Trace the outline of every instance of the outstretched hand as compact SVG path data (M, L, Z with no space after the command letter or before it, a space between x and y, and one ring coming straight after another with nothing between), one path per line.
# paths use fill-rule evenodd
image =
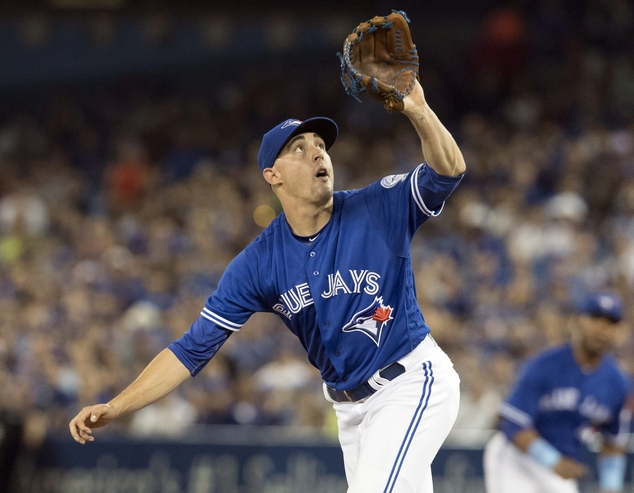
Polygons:
M94 441L92 434L93 429L105 426L117 417L116 409L108 404L99 404L85 407L70 421L69 426L70 432L73 437L78 443L83 444Z

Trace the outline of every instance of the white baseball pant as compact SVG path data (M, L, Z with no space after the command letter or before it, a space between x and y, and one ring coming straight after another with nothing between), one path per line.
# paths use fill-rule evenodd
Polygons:
M449 357L442 351L431 337L427 337L419 346L398 362L405 367L405 373L384 384L376 393L359 402L335 402L325 393L327 399L332 402L338 419L339 439L342 448L349 493L433 493L431 463L455 422L459 406L459 378ZM375 375L375 382L382 380Z
M485 479L486 493L579 493L577 481L563 478L539 463L512 443L502 432L496 432L490 439L485 447L483 460Z

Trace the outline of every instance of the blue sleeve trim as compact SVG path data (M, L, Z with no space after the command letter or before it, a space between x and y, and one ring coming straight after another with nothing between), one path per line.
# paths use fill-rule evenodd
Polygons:
M223 328L201 316L192 325L188 331L184 333L182 337L172 342L168 347L190 372L192 376L197 375L206 365L209 361L226 341L233 331Z
M507 419L502 418L499 427L500 431L504 433L507 438L512 441L515 435L526 428L515 423Z
M237 323L232 322L220 316L209 309L204 307L200 315L212 322L226 329L233 331L239 331L242 325Z
M426 215L430 217L436 217L441 213L445 202L458 185L463 178L464 174L457 176L444 176L439 174L424 162L415 169L411 176L410 181L412 197L421 211Z

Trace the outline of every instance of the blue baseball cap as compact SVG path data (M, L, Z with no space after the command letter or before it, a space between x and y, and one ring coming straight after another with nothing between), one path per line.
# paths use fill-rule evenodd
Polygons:
M586 296L582 303L580 313L594 317L600 317L607 318L613 322L617 322L621 321L623 308L621 298L616 294L608 292L604 292L600 293L593 293Z
M283 148L293 136L301 133L310 132L318 133L324 141L327 150L334 144L338 136L338 128L335 122L329 118L321 117L315 117L303 121L296 119L288 119L277 125L264 135L257 159L258 164L261 170L272 167L277 157Z

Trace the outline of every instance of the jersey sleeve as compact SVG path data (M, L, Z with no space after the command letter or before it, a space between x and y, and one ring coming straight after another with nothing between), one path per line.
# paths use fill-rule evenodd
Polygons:
M538 366L533 362L527 363L509 396L500 406L499 412L501 419L500 429L511 441L518 431L533 428L538 412L538 404L542 393L541 386L541 378Z
M368 186L365 190L365 198L369 213L374 221L374 226L384 233L384 237L394 251L399 254L405 254L417 229L430 217L438 216L441 212L445 202L461 181L464 174L456 177L439 175L424 162L409 173L400 175L390 175Z
M199 316L186 333L180 338L172 342L168 347L187 368L193 376L199 373L225 342L231 334L240 330L252 314L259 311L265 311L255 280L254 274L257 270L256 259L243 250L229 265L220 280L217 288L207 300Z

